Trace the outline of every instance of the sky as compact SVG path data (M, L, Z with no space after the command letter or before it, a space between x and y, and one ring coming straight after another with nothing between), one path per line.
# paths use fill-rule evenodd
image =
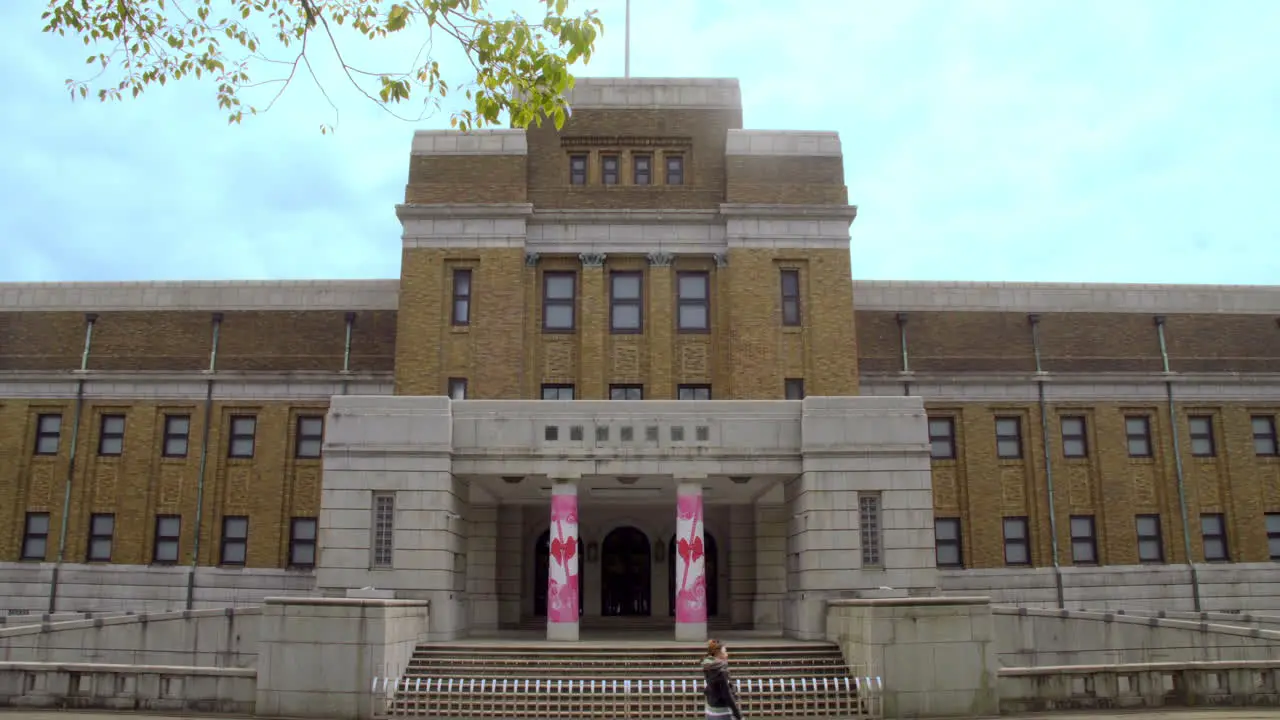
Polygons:
M851 230L852 275L859 279L1084 282L1280 284L1280 41L1280 2L1238 0L812 0L800 4L759 0L632 0L632 76L737 77L741 83L746 128L839 131L850 199L860 210ZM311 52L321 86L338 107L336 134L322 135L318 127L336 118L314 81L296 80L270 112L229 127L207 81L182 81L117 104L69 100L63 80L91 76L82 42L41 33L43 0L0 2L0 282L267 279L392 278L399 275L400 239L393 206L402 199L413 129L447 127L452 104L420 122L397 119L358 95L342 77L332 53ZM606 27L591 63L574 69L581 76L622 76L624 61L624 0L570 0L571 12L598 8ZM407 70L424 36L413 29L396 40L372 42L341 35L344 57L365 69ZM466 60L439 40L434 55L450 80L465 80ZM537 9L536 1L491 1L496 11ZM277 69L265 66L255 77L279 77Z

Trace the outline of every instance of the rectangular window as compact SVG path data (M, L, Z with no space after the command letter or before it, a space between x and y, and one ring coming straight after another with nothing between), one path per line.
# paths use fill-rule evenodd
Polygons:
M1195 457L1213 457L1216 453L1212 416L1189 416L1188 423L1192 454Z
M1274 416L1254 416L1251 421L1254 441L1255 454L1259 456L1274 456L1278 454L1277 432Z
M1141 514L1135 516L1135 520L1139 560L1141 563L1158 564L1164 563L1163 541L1160 514Z
M858 493L862 567L880 567L882 563L882 542L880 506L880 497L876 494L865 494Z
M1276 561L1280 560L1280 513L1269 513L1265 515L1265 525L1268 541L1269 556L1272 561Z
M245 516L224 516L223 521L220 555L220 565L242 565L246 564L248 527L249 519Z
M933 417L928 419L928 427L931 457L933 459L955 459L956 453L954 418L944 417Z
M373 510L372 567L376 569L387 569L393 567L394 529L395 509L394 494L389 492L381 492L373 494Z
M112 551L114 531L114 514L105 513L91 514L86 557L86 562L110 562L112 555Z
M470 307L472 287L472 271L468 269L454 269L453 276L452 312L451 323L455 326L466 326L470 324Z
M27 512L25 518L24 533L21 557L22 561L45 561L48 548L48 538L50 530L50 515L46 512Z
M960 528L961 522L959 518L935 518L935 535L936 563L937 567L963 568L963 561Z
M545 332L573 332L575 328L576 302L576 272L545 272L543 278L543 327Z
M709 330L709 275L705 272L680 272L677 279L678 285L677 295L678 307L678 329L682 332L705 332Z
M1070 517L1070 527L1072 547L1072 559L1074 564L1098 564L1095 518L1091 515L1077 515Z
M1004 517L1003 522L1004 548L1004 555L1006 566L1029 566L1031 562L1029 550L1028 518L1024 517Z
M1021 421L1020 417L997 417L995 421L996 427L996 438L997 454L1000 459L1018 459L1022 457L1023 452L1022 448Z
M113 457L121 455L123 450L125 419L124 415L113 414L101 416L98 451L99 456Z
M633 181L635 185L642 186L646 186L652 184L652 158L648 155L635 155L633 158Z
M228 451L230 458L253 458L255 450L256 417L249 415L237 415L230 418L231 430Z
M573 155L569 157L570 177L570 184L578 186L586 185L587 181L587 165L588 159L586 155Z
M179 559L181 520L180 515L156 515L155 534L153 545L153 556L152 560L154 564L176 564Z
M678 400L712 400L712 390L710 385L684 384L678 386Z
M575 386L571 384L543 384L541 390L542 400L575 400Z
M1088 456L1088 445L1086 433L1086 422L1084 416L1068 416L1061 418L1062 450L1064 458L1083 458Z
M793 269L782 269L781 274L781 291L782 325L787 326L801 326L801 310L799 270Z
M1225 521L1225 516L1220 513L1207 513L1201 515L1202 540L1204 549L1204 557L1206 562L1226 562L1230 560Z
M601 162L602 184L606 185L617 185L619 181L619 157L616 155L602 155Z
M790 400L802 400L805 396L804 380L799 378L786 378L784 381L784 391L785 399Z
M613 272L610 276L610 314L611 332L621 334L640 333L642 328L642 277L641 272Z
M669 155L665 157L666 165L666 185L677 186L684 184L684 169L683 156L677 155Z
M467 397L468 384L466 378L450 378L448 381L448 394L451 400L465 400Z
M34 455L56 455L59 449L62 418L61 414L40 414L37 418L37 428Z
M312 568L316 565L317 543L317 522L315 517L296 517L291 519L289 547L289 566L296 568Z
M643 400L643 385L610 385L610 400Z
M182 458L187 456L189 451L190 415L166 415L164 422L164 433L162 453L163 457L174 458Z
M1127 416L1125 420L1126 441L1129 457L1145 458L1152 457L1150 431L1150 422L1148 416Z
M297 418L297 430L295 454L298 459L312 459L321 457L324 431L324 416L302 416Z

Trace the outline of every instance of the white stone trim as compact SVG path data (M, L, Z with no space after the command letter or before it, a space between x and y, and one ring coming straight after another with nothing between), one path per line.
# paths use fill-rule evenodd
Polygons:
M740 110L742 106L740 86L737 79L727 78L618 78L576 77L574 86L564 97L572 110L636 108L671 109Z
M728 129L726 155L775 157L784 156L825 157L842 157L842 148L839 134L835 132Z
M716 213L667 211L635 212L621 212L561 213L536 213L528 226L526 247L530 252L549 253L601 253L628 254L662 252L689 254L712 254L725 251L725 225Z
M1274 314L1280 317L1280 286L1042 283L879 281L854 280L855 308L864 310L923 311L942 310L1045 312L1223 313Z
M411 153L415 155L527 155L528 151L526 131L522 129L477 129L465 133L455 130L417 130L414 134Z
M284 400L327 401L333 396L342 394L345 382L347 395L392 395L395 384L390 373L345 374L337 372L279 373L237 373L167 372L149 373L88 371L86 372L0 372L0 399L65 400L76 397L77 381L85 379L84 397L89 401L143 400L201 401L206 397L208 380L214 379L213 399L219 401L269 401Z
M861 375L860 394L881 396L904 395L904 382L910 382L910 393L932 403L957 402L1016 403L1021 404L1038 402L1038 377L1044 378L1046 402L1054 403L1117 402L1144 403L1164 403L1167 397L1166 382L1173 381L1175 402L1180 405L1239 403L1280 404L1280 374L1249 374L1108 373L1070 374L1047 373L1042 376L1032 374L991 374L951 375L908 373L878 373Z
M357 311L366 310L395 310L398 306L398 280L347 280L303 281L90 282L82 283L22 283L0 284L0 312L27 311L93 311L98 312L152 310L183 311L235 311L268 310L284 311L325 310Z

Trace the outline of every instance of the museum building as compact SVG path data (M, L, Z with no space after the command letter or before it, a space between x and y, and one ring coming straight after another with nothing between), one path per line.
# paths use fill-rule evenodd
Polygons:
M431 635L439 640L546 624L548 638L576 639L582 626L671 627L678 638L705 638L709 625L821 638L828 599L873 595L990 594L998 601L1042 605L1280 610L1280 464L1275 423L1280 407L1280 287L1251 287L858 281L842 146L835 132L745 130L737 80L579 79L565 127L414 133L404 202L394 207L403 229L399 280L0 284L0 506L0 608L15 612L234 605L282 594L371 592L431 600Z

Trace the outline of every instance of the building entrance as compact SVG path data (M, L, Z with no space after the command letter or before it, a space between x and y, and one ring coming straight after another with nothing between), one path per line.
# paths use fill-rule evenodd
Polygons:
M615 529L606 536L601 546L601 613L605 616L651 616L651 550L648 537L644 532L634 527L627 526Z

